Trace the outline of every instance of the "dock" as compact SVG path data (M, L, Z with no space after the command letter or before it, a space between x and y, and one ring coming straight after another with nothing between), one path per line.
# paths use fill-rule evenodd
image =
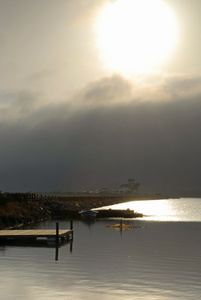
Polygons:
M59 231L59 225L57 222L56 226L56 230L37 229L19 230L0 230L0 244L5 243L15 243L21 242L29 244L30 243L46 243L44 242L59 244L63 242L68 241L73 239L73 229L60 229Z
M141 213L134 212L134 210L126 209L128 210L114 209L100 209L99 211L98 209L98 213L97 217L100 218L109 218L113 217L118 218L139 218L143 217L143 214ZM95 211L97 211L96 209Z

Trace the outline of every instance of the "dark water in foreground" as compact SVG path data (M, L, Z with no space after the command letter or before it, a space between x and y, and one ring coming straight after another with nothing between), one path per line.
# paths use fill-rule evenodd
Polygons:
M201 199L172 199L168 200L146 201L143 211L142 203L133 202L126 204L126 208L133 208L137 211L144 213L150 212L149 216L139 220L129 219L122 222L138 227L120 232L106 226L118 223L119 219L98 220L91 224L81 221L74 221L74 239L72 247L68 243L59 248L58 261L55 261L55 248L0 246L0 299L4 300L23 299L63 299L97 299L111 300L122 299L195 299L201 299L201 215ZM55 228L55 220L38 224L36 228ZM60 221L60 228L69 228L68 220Z

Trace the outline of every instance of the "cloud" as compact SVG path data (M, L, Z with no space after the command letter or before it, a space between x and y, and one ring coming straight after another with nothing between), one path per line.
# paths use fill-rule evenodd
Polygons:
M113 103L117 104L118 103L130 101L130 99L132 95L132 88L133 90L132 83L118 75L113 75L115 76L107 77L103 78L94 82L93 82L87 86L84 92L81 96L85 102L85 103L89 103L96 106L99 105L109 105Z
M201 87L200 89L201 83L201 76L199 75L179 74L178 75L172 76L167 76L163 86L164 91L173 97L188 97L192 95L199 95L201 92Z
M193 94L182 98L181 94L182 86L180 81L173 87L175 96L178 92L178 97L172 98L172 93L168 101L149 101L139 97L136 86L120 76L115 75L114 77L103 78L90 84L68 101L66 103L62 101L54 104L44 104L40 94L36 94L24 92L4 95L1 110L0 136L1 140L0 157L1 171L0 169L1 190L34 190L38 191L51 190L70 190L91 189L101 186L117 186L132 176L140 181L142 188L157 191L172 190L198 190L200 186L201 165L200 161L201 143L200 137L201 119L201 94ZM169 78L160 88L146 88L152 90L149 96L153 100L157 90L161 90L160 95L168 93L166 89L172 79ZM197 86L196 80L192 79L188 84Z
M0 93L0 114L1 116L0 123L7 123L5 124L15 123L21 120L21 121L26 120L27 123L28 121L28 116L33 115L36 111L41 105L42 103L38 94L33 92L30 93L28 90L14 90L12 91L4 91Z

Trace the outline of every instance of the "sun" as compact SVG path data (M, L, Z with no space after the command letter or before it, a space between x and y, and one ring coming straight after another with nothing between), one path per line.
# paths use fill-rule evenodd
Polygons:
M133 74L146 72L150 72L157 68L163 63L164 63L172 52L176 45L178 40L178 26L176 18L172 11L163 0L118 0L107 2L98 13L95 24L96 44L103 63L108 70L128 74Z

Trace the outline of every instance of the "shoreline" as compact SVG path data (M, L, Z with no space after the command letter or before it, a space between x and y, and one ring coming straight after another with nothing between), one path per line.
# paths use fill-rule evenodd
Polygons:
M169 198L161 195L140 196L142 195L123 195L119 196L113 195L84 195L80 195L58 196L60 197L39 195L34 199L29 200L25 199L14 199L16 198L8 199L10 198L1 199L0 204L0 230L5 229L14 229L22 227L34 223L44 220L63 217L75 219L79 219L80 217L79 211L86 210L127 202L134 201L156 200Z

